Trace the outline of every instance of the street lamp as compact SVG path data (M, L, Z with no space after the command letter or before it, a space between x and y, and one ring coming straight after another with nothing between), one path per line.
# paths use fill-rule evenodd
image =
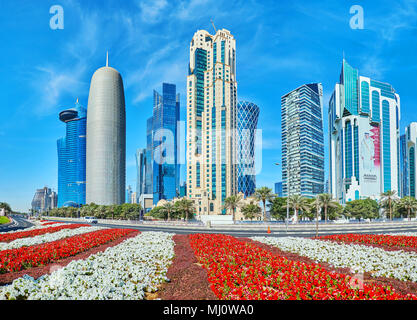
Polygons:
M286 226L286 232L288 235L288 228L289 212L289 187L287 186L287 209ZM275 165L279 166L281 164L279 163L275 163ZM288 168L287 170L287 182L288 180Z

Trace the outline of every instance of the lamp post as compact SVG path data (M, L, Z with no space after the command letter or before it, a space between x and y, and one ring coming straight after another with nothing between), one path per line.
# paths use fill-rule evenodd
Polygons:
M286 226L286 232L288 235L288 228L289 212L289 189L287 185L287 209ZM275 163L275 165L279 166L281 164L279 163ZM287 182L288 180L288 174L287 175ZM288 168L287 171L288 172Z

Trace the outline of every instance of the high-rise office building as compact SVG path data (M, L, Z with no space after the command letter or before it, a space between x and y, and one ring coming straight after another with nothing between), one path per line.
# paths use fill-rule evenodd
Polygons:
M145 181L146 167L146 149L137 149L136 154L136 161L137 175L136 194L137 198L136 203L139 203L139 198L141 194L145 193L145 187L146 179Z
M316 195L324 192L324 142L322 112L322 86L320 83L304 84L281 98L282 140L282 192L284 197L296 194L311 198Z
M145 171L145 189L144 193L149 195L153 195L153 117L149 117L147 121L147 127L146 132L147 138L146 157L145 155L146 160Z
M278 196L276 197L281 197L283 196L282 187L282 182L279 182L274 184L274 190L275 188L274 193Z
M256 132L259 114L259 107L253 103L245 101L240 101L237 106L237 134L238 138L237 145L238 175L238 192L242 192L245 197L253 195L255 193L256 185L255 157L255 146Z
M35 194L31 203L31 206L33 211L38 213L42 213L57 207L57 194L49 188L48 187L44 187L44 188L36 190Z
M406 127L404 136L405 142L406 155L404 163L402 166L405 170L402 172L406 185L403 187L406 189L403 196L410 196L415 198L417 193L416 179L417 169L416 163L417 155L417 122L412 122Z
M409 187L408 183L409 179L408 172L408 162L409 154L408 156L409 151L407 147L407 132L410 132L410 139L411 137L411 126L408 130L406 127L406 134L401 135L400 138L400 165L399 163L400 169L400 188L399 193L398 195L402 198L406 196L409 196ZM415 145L416 141L414 141Z
M203 30L198 30L194 35L190 44L190 53L189 70L187 78L187 182L187 196L195 201L197 209L197 215L218 214L225 214L226 210L222 208L225 198L236 193L238 189L237 180L237 93L236 70L236 43L234 38L228 30L218 30L214 36Z
M87 113L86 109L82 107L77 99L75 106L76 107L60 112L59 119L66 124L66 136L57 141L58 157L58 207L69 206L77 207L84 204L86 199L86 119Z
M126 189L126 196L125 203L133 203L131 202L132 196L132 192L133 194L132 187L129 185Z
M399 141L400 98L391 85L362 76L343 59L340 81L336 86L329 102L329 120L330 190L333 196L343 204L352 200L366 198L379 199L381 193L388 191L399 191L399 161L400 154Z
M108 66L108 59L106 66L99 69L92 76L89 95L87 115L87 131L86 174L86 202L104 205L121 204L125 202L126 142L126 125L125 102L123 83L122 78L119 72L113 68Z
M176 92L176 86L173 84L163 83L162 88L162 95L154 90L154 99L152 123L152 183L153 203L156 205L161 199L170 200L176 197L179 191L179 174L180 176L177 150L178 146L177 141L178 132L177 131L177 125L180 119L180 96Z

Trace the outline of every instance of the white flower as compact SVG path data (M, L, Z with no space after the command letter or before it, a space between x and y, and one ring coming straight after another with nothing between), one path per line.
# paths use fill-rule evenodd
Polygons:
M401 251L387 251L380 248L354 244L340 244L335 242L312 239L288 237L281 238L263 237L252 237L251 239L280 248L282 250L298 254L320 262L326 262L335 267L347 267L352 269L356 272L372 272L372 276L378 277L379 276L395 278L403 281L407 280L417 282L417 253Z
M137 236L126 240L116 246L107 248L104 252L97 253L84 260L74 260L66 266L36 280L27 276L17 279L10 285L0 288L0 300L18 298L37 300L60 299L67 300L72 299L89 300L98 299L102 300L111 299L144 299L145 291L150 292L157 290L157 286L166 280L166 273L174 255L174 243L172 239L173 234L156 232L144 232Z

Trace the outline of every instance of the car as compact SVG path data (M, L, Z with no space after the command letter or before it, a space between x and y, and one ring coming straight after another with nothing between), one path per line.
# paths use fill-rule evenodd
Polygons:
M87 216L85 217L84 218L87 223L97 224L98 222L98 220L96 218Z

